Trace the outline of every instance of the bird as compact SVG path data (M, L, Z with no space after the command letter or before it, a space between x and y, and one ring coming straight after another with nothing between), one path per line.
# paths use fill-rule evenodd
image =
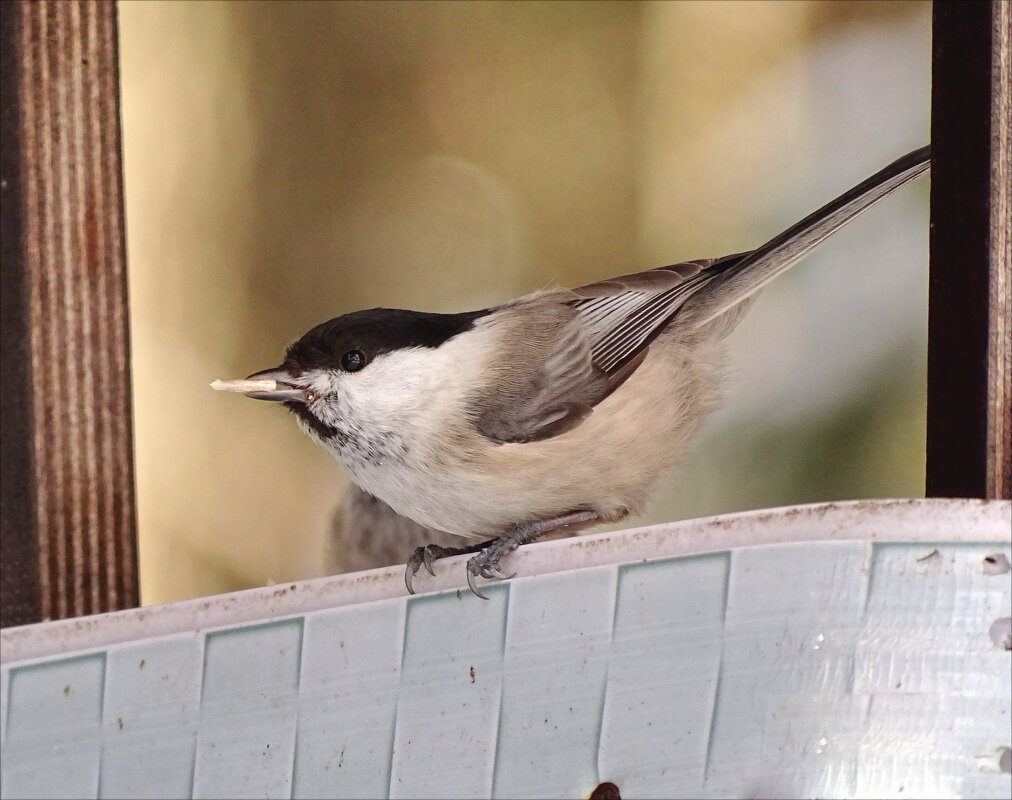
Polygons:
M461 548L431 544L415 548L404 567L407 592L418 570L450 555L471 554L465 570L470 591L484 599L476 579L505 580L501 561L519 547L545 536L618 521L641 511L664 476L675 467L706 416L718 406L726 359L725 342L762 288L870 206L930 168L930 144L908 153L754 250L713 258L692 260L602 280L572 289L547 289L480 310L444 314L381 307L349 313L318 324L289 346L280 365L250 374L245 380L212 384L286 407L302 429L338 459L355 485L416 524L469 540Z

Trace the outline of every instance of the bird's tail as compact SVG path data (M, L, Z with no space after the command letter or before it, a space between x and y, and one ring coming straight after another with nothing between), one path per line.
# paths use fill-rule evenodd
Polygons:
M832 234L884 197L927 170L930 165L931 151L930 144L908 153L756 249L730 261L727 268L719 272L687 300L679 315L681 323L696 327L704 325L740 305L768 283L792 266Z

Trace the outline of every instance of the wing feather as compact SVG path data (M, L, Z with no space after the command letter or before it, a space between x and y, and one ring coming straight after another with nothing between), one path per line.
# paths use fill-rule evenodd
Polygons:
M511 351L497 354L496 360L500 370L494 385L477 397L473 406L477 409L475 425L487 438L499 443L535 441L560 434L579 423L606 392L609 378L594 365L586 329L573 310L555 294L530 297L511 305L492 317L490 324L510 325L513 329L502 336L500 340L516 343Z
M614 373L627 362L636 356L669 321L690 296L711 280L714 275L745 255L737 254L726 258L691 261L612 279L576 289L574 293L581 299L572 303L588 332L594 364L608 374Z

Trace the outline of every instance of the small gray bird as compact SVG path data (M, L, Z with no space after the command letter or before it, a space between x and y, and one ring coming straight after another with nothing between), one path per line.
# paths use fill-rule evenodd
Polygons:
M466 578L473 592L481 597L475 578L504 579L500 561L517 547L554 532L616 521L642 509L659 479L674 466L704 418L717 404L725 337L741 319L756 292L865 209L929 168L929 146L908 154L753 251L718 258L690 261L606 280L571 290L546 290L491 308L450 315L381 308L351 313L318 325L289 347L282 365L248 376L259 383L249 397L280 402L293 413L301 427L339 459L355 484L419 525L482 541L467 547L420 546L408 561L404 578L409 592L417 569L445 556L471 552Z

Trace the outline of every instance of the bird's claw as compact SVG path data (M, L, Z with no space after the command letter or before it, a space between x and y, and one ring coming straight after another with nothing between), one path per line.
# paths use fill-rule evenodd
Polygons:
M482 576L488 579L504 580L508 580L516 576L515 572L508 575L501 571L499 567L495 566L493 567L487 566L482 569Z
M434 572L431 565L432 559L432 555L430 551L430 544L416 549L406 563L405 572L405 584L409 594L414 594L412 582L420 567L424 566L430 574L434 576Z
M469 567L467 570L467 579L468 585L473 594L482 599L488 600L489 598L479 590L475 582L476 574Z
M484 599L489 599L477 589L475 580L478 576L492 580L507 580L515 576L515 572L507 575L500 569L499 564L502 553L498 552L490 547L483 550L470 559L467 565L467 574L468 584L472 592L477 596Z
M405 572L405 584L409 594L414 594L413 587L413 578L423 565L430 575L435 576L432 562L436 560L465 553L475 552L478 548L451 548L429 543L430 544L416 548L406 563Z

